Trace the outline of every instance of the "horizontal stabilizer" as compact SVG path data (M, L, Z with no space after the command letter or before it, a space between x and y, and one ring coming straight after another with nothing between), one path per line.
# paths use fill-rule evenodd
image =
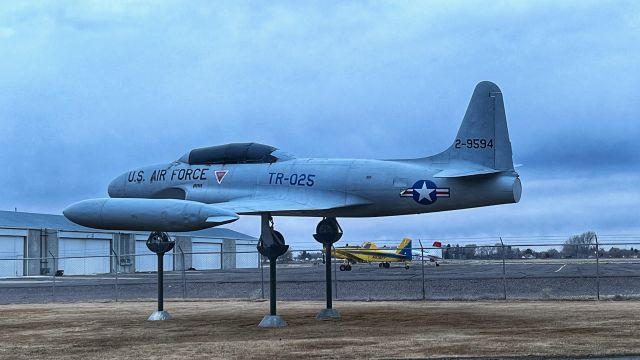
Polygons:
M504 170L500 170L484 167L480 168L476 167L477 168L467 168L469 169L460 168L446 169L439 172L434 175L435 178L449 178L464 177L490 174L502 172Z

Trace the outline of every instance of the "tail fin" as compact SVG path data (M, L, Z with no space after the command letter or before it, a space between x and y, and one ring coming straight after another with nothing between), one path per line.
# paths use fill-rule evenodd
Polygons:
M452 164L459 163L465 164L472 163L472 166L454 166L449 171L445 170L437 177L447 177L464 176L513 170L512 151L507 126L502 93L497 85L488 81L483 81L476 86L454 143L444 152L432 157L433 161L440 163L444 162Z
M405 256L409 260L413 259L412 258L412 240L408 238L404 238L397 248L396 253Z

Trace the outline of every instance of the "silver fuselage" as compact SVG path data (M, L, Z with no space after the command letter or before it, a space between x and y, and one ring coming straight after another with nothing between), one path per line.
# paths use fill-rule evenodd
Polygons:
M328 197L343 203L345 207L317 210L295 210L271 211L271 215L302 216L368 217L425 213L518 202L521 194L520 180L515 170L479 176L437 178L433 176L446 167L419 159L413 160L318 159L292 159L273 163L251 164L191 165L179 161L171 163L144 167L130 171L114 179L109 187L109 195L114 198L174 198L212 204L238 200L273 198L304 202L310 199ZM442 189L448 189L448 197L439 197L430 204L419 203L409 196L400 195L420 180L430 180ZM256 214L261 212L247 211L238 214Z

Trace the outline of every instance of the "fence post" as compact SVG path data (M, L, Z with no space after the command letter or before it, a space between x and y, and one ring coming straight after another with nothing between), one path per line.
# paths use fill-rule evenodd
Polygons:
M53 255L51 251L48 251L52 259L53 264L52 271L51 271L53 276L52 287L52 302L55 302L55 296L56 280L56 276L57 268L56 259L54 255Z
M499 237L501 243L502 255L502 260L503 290L503 300L507 300L506 283L506 270L505 255L505 251L504 244L502 238L503 237Z
M115 301L118 302L119 292L118 273L119 273L118 269L119 265L119 259L117 253L112 249L114 248L110 248L111 253L115 256L115 267L114 265L115 273Z
M422 300L426 300L425 278L425 267L424 252L424 248L421 239L418 239L420 245L421 251L421 257L422 277Z
M338 293L337 278L337 270L336 272L337 266L337 262L335 258L333 260L333 268L334 274L333 278L334 286L334 297L337 301L338 297ZM333 253L334 255L335 253L335 249L332 245ZM332 255L331 255L332 257L334 256Z
M265 299L264 292L264 273L263 260L263 256L260 254L258 254L258 260L260 269L261 277L261 298L264 299Z
M594 234L595 239L596 243L596 279L597 295L597 299L600 300L600 281L599 260L599 244L598 239L596 234Z
M182 279L183 295L183 299L186 299L186 271L185 258L183 250L182 251L181 246L178 246L178 250L180 251L182 265Z

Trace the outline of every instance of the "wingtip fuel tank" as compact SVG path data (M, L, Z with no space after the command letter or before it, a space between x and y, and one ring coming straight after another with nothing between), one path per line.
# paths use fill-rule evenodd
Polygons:
M192 201L169 199L143 199L121 198L101 198L81 201L71 205L63 211L64 216L74 223L87 227L110 230L157 231L178 232L199 230L232 222L238 219L238 215L233 212L210 205Z

